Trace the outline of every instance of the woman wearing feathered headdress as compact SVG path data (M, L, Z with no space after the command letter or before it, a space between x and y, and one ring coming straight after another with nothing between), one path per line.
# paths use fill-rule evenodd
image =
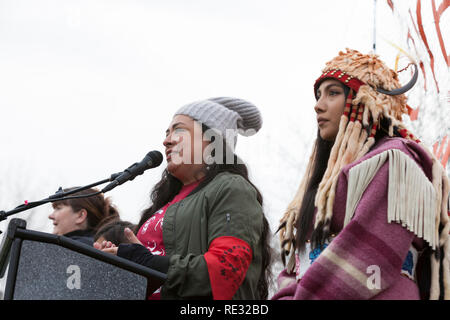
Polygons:
M318 128L318 136L305 175L295 196L281 221L279 231L285 268L278 280L280 290L273 299L389 299L450 298L449 249L449 183L446 174L438 160L403 126L402 117L408 110L404 93L412 87L417 79L417 65L413 77L407 85L401 87L397 73L388 68L376 55L364 55L355 50L347 49L329 62L314 85Z

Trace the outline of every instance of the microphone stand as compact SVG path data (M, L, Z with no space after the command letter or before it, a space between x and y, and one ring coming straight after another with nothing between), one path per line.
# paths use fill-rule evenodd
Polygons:
M56 193L52 195L47 198L37 201L31 202L26 202L7 212L4 211L0 211L0 222L6 220L10 216L17 213L28 210L47 203L52 202L77 198L81 198L94 196L103 192L101 191L90 194L85 195L81 195L69 197L72 194L91 188L104 183L113 181L124 172L120 172L111 175L111 177L91 184L68 191L63 191L61 186ZM0 230L0 234L2 233Z

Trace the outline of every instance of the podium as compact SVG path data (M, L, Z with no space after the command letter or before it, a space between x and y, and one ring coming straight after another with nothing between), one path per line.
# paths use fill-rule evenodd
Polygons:
M148 293L153 292L160 287L166 278L166 274L157 271L116 256L103 252L81 242L65 237L26 229L26 221L19 219L12 219L9 224L0 249L0 277L3 278L9 265L4 296L4 300L141 300L146 299Z

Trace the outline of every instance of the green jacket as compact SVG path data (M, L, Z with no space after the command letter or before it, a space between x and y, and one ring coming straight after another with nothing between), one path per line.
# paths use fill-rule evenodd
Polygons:
M208 250L211 243L215 238L223 236L232 236L246 241L250 246L253 252L253 258L242 284L232 299L258 299L257 286L261 273L262 259L261 254L262 250L263 210L257 199L256 190L241 176L228 173L220 173L207 186L168 208L164 216L163 233L163 239L167 256L170 256L170 261L167 279L162 288L161 293L163 299L212 298L212 293L206 261L203 256Z

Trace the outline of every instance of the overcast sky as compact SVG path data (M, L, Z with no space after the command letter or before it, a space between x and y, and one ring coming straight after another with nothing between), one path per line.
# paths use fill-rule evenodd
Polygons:
M273 230L296 190L317 129L314 112L313 83L328 60L347 47L367 53L371 50L373 38L373 0L312 1L284 0L194 0L135 1L0 0L0 141L1 145L0 170L0 209L9 210L26 200L38 200L54 193L58 187L80 186L104 179L138 161L150 150L163 150L164 133L175 111L183 105L196 100L219 96L233 96L249 100L261 109L264 123L260 132L252 137L238 137L237 152L249 166L252 178L263 194L267 213ZM141 212L149 203L148 197L152 187L159 179L166 162L108 193L121 212L123 219L137 223ZM399 40L399 29L396 21L385 1L379 0L377 6L378 52L389 65L393 66L396 52L383 38L395 42ZM35 210L29 227L51 232L52 224L47 218L52 208L48 205Z

